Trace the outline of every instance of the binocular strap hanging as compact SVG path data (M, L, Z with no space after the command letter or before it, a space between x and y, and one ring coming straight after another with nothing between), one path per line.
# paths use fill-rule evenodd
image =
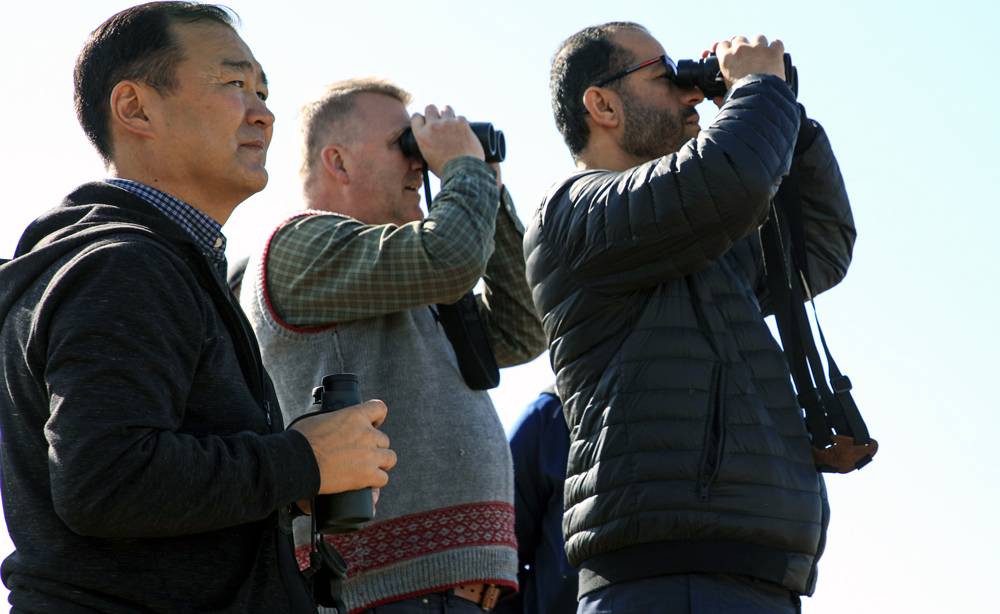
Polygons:
M851 393L852 386L849 378L841 372L830 351L822 331L808 280L804 225L795 166L786 178L771 205L769 218L760 231L766 267L766 280L782 344L798 397L798 401L805 413L805 423L812 440L814 460L818 469L824 472L846 473L862 467L871 461L879 445L870 435ZM807 299L812 304L817 326L829 369L828 380L814 339L804 304ZM783 236L789 237L791 262L787 259Z
M499 370L487 331L480 315L475 295L470 291L454 304L437 304L437 309L431 308L431 312L441 325L454 350L460 371L468 387L473 390L488 390L498 386L500 377ZM423 170L423 182L428 212L432 203L428 171L426 163Z
M315 514L310 516L311 523L309 559L309 567L303 571L303 575L310 586L312 590L314 600L317 605L325 607L335 608L339 614L346 614L348 611L342 598L343 584L347 577L348 565L332 545L325 540L318 529Z

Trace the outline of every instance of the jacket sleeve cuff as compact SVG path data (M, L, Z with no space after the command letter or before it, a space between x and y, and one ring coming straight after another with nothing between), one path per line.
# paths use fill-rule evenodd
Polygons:
M275 498L282 505L316 495L320 487L320 472L311 445L302 433L293 429L288 430L268 436L267 442L274 480Z
M734 82L732 86L726 94L723 101L724 104L730 100L743 87L759 83L770 83L774 87L780 90L790 99L794 101L796 97L785 81L776 75L766 74L751 74L743 77Z

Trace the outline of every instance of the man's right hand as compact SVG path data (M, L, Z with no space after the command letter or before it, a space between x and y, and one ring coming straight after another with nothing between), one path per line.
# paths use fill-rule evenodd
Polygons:
M388 482L388 472L397 462L396 453L389 448L389 437L377 428L386 419L387 407L381 400L371 400L361 404L299 420L289 428L302 433L310 443L321 475L321 484L318 494L330 494L355 490L367 487L384 487Z
M411 127L421 153L429 168L436 176L441 177L444 166L453 159L462 156L472 156L484 161L485 156L481 145L464 117L455 115L451 107L447 105L440 113L435 105L427 105L424 115L414 114L411 118Z
M713 50L718 56L721 73L728 89L732 87L733 83L743 77L752 74L772 74L784 79L785 75L783 58L784 50L783 43L779 40L775 40L769 43L764 36L758 35L751 41L743 36L736 36L726 41L721 41L715 44Z

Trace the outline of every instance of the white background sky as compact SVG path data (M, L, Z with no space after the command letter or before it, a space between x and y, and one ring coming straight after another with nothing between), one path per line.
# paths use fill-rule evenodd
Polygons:
M226 227L230 259L245 254L277 220L299 207L297 108L332 80L374 74L395 80L414 94L416 111L427 103L450 104L471 119L491 121L507 135L508 155L503 174L523 220L531 216L547 186L571 169L571 161L551 119L547 84L550 59L559 41L582 27L611 20L635 20L649 27L675 59L695 56L715 40L739 33L782 38L800 70L800 99L829 132L846 179L860 233L853 266L844 283L818 300L824 327L840 364L855 382L855 396L882 448L875 462L860 473L829 478L832 522L817 593L803 606L806 613L947 612L996 612L992 588L1000 568L997 481L993 451L1000 405L995 394L998 298L995 235L1000 229L997 143L1000 139L995 39L1000 10L994 2L844 1L591 2L300 2L231 1L243 20L242 34L267 72L276 126L269 156L270 185L240 207ZM79 47L93 27L130 3L92 0L86 2L8 3L0 20L0 118L4 125L0 162L0 257L11 257L22 228L79 184L103 176L103 167L75 121L70 73ZM528 365L507 370L493 396L504 423L510 427L522 409L552 378L546 355ZM5 531L0 530L0 558L12 549ZM715 112L710 102L700 109L705 127Z

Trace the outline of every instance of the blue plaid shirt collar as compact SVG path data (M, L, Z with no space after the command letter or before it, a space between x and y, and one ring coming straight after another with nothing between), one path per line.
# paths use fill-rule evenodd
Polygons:
M106 182L129 192L144 200L177 224L188 233L205 256L209 258L213 265L224 274L227 268L225 250L227 241L222 232L222 226L212 218L197 209L174 197L140 182L117 178L109 178Z

